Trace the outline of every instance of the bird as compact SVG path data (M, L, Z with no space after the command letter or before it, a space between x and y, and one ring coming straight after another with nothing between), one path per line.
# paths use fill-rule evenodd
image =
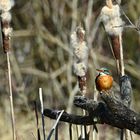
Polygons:
M96 88L99 92L108 92L111 88L113 84L113 77L112 77L110 72L108 68L102 67L104 68L96 69L99 73L96 78L95 80Z

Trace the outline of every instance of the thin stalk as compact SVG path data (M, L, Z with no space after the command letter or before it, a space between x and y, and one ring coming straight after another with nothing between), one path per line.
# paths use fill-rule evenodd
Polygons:
M128 21L132 26L135 26L125 13L122 7L119 5L122 12L122 13Z
M10 96L9 94L10 102L11 116L12 122L12 126L13 136L13 140L16 140L17 138L16 131L15 118L14 113L13 98L12 87L11 72L10 60L9 56L9 52L6 53L7 58L8 72L8 80L9 88L9 92Z
M72 140L73 133L72 132L72 124L69 124L69 134L70 140Z
M120 33L119 37L120 45L120 72L121 76L124 76L125 75L125 71L124 68L125 70L124 64L123 51L122 40L122 36ZM123 129L122 131L121 129L121 140L123 140L123 132L125 135L125 140L128 140L129 138L129 133L130 135L131 140L133 140L133 138L130 130L129 132L127 129Z
M86 139L85 128L82 124L81 126L81 140L85 140Z
M35 110L36 123L37 133L37 140L41 140L40 132L39 127L39 121L38 117L37 104L38 103L34 102Z
M55 131L55 140L58 140L58 126L57 124Z
M48 140L50 140L52 135L56 128L62 115L64 111L65 110L62 110L57 119L54 125L51 130L47 139Z
M124 68L124 63L123 52L122 39L122 35L120 33L119 37L120 47L120 72L122 77L125 73Z
M43 88L39 88L39 94L41 106L41 110L42 122L43 136L44 140L46 140L45 131L45 125L44 116L43 109L44 111L43 102L42 89Z
M122 40L122 36L120 33L119 37L120 47L120 72L121 76L124 76L125 74L124 68L124 64L123 51ZM123 140L123 132L125 135L125 140L128 140L128 135L129 133L127 129L122 129L121 132L121 136L122 134L121 139L122 140Z

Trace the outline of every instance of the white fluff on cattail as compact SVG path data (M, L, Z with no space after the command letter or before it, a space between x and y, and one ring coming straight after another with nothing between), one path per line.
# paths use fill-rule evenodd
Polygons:
M116 0L117 4L121 5L119 4L121 4L121 0Z
M87 64L86 64L83 62L76 63L76 61L73 65L73 71L76 75L82 77L83 75L84 77L87 71Z
M88 54L88 50L89 50L87 46L85 41L83 40L84 41L79 41L78 37L77 36L76 32L73 32L71 35L71 45L73 49L74 58L73 62L74 61L73 67L74 71L74 73L78 76L85 76L87 71L87 66Z
M12 33L13 29L9 27L7 28L5 28L4 27L3 32L5 36L9 36L10 37Z
M107 7L109 6L104 6L101 11L101 20L104 24L106 32L111 35L116 35L116 36L120 34L121 32L122 34L123 27L116 27L118 26L122 26L124 23L121 18L120 15L120 9L118 4L116 5L112 5L112 8Z
M12 0L0 0L0 10L5 11L9 11L14 5L14 1Z
M11 14L10 12L9 12L3 12L1 15L2 21L11 21L11 17L12 19Z

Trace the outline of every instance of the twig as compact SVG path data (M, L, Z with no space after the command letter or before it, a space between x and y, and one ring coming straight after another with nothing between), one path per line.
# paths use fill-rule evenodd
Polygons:
M33 135L34 140L36 140L36 138L33 132L31 132L32 137Z
M47 139L48 140L50 140L53 133L57 126L62 115L64 111L65 110L62 110L59 115L54 125L51 130ZM58 111L57 114L55 115L58 115Z
M39 127L38 115L37 106L36 102L34 102L35 110L36 121L37 133L37 140L41 140Z
M46 140L45 133L45 124L43 110L44 110L43 103L42 89L43 88L39 88L39 94L41 106L41 110L42 122L43 134L44 140Z

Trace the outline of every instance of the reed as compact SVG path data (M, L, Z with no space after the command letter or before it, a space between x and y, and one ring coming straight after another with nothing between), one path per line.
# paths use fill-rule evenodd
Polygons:
M17 138L16 125L14 111L13 99L12 84L11 72L10 57L10 52L9 54L10 48L10 39L12 31L12 28L10 27L11 15L10 11L11 9L14 5L14 1L12 0L1 0L0 3L0 10L2 11L1 14L1 19L2 35L2 41L3 49L4 53L6 53L7 62L8 72L8 78L9 94L10 105L11 113L12 126L13 136L13 140L16 140Z

